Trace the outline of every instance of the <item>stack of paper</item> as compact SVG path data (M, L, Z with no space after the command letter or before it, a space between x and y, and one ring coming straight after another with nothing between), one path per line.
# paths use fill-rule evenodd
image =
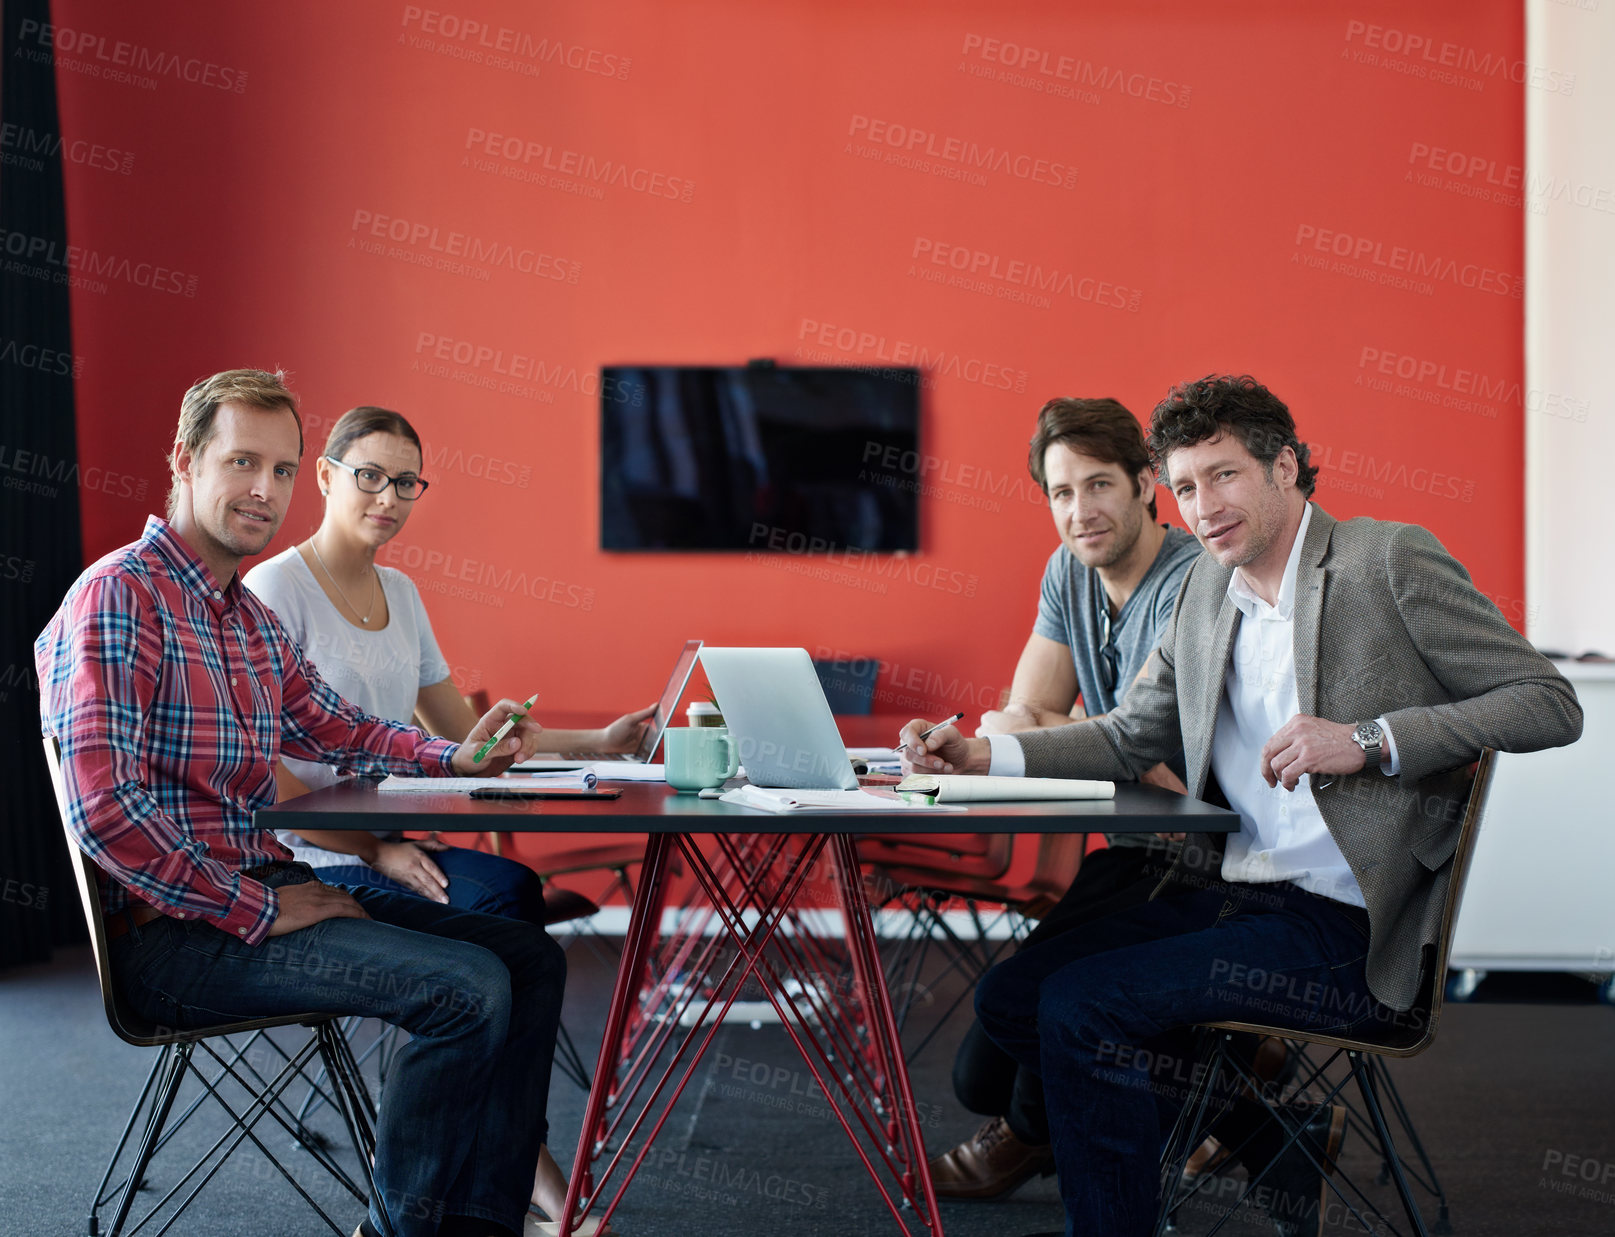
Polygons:
M832 790L763 788L747 784L728 791L719 797L720 801L774 813L797 812L936 812L965 810L961 808L907 802L893 793L877 790Z
M413 777L389 776L379 783L377 791L391 793L468 793L474 790L505 786L536 788L549 787L560 789L593 789L599 779L589 770L527 774L511 773L489 778L441 777Z

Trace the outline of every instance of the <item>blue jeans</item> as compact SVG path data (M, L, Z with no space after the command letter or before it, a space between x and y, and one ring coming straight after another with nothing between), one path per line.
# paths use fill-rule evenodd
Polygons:
M1237 1020L1301 1029L1344 1032L1375 1019L1394 1018L1368 991L1365 971L1369 932L1366 912L1300 890L1292 884L1247 885L1212 880L1194 891L1171 893L1027 948L991 970L977 987L976 1006L981 1025L994 1042L1043 1080L1049 1126L1069 1234L1144 1237L1152 1232L1158 1203L1159 1163L1165 1136L1194 1079L1194 1038L1187 1028L1206 1021ZM1218 1102L1230 1110L1218 1127L1249 1136L1261 1127L1260 1110L1248 1101L1225 1095Z
M452 846L444 851L427 852L448 879L448 906L517 919L540 926L545 924L542 883L531 869L513 859ZM356 859L352 862L317 868L314 875L326 883L350 888L362 885L398 893L413 891Z
M253 1017L305 1012L377 1016L406 1030L412 1039L397 1055L381 1102L370 1223L381 1231L383 1207L397 1237L432 1237L444 1216L464 1216L521 1232L537 1157L547 1132L544 1116L565 978L565 954L541 929L519 920L479 914L406 894L361 887L353 892L371 919L333 918L252 946L208 924L165 917L133 929L111 943L113 971L134 1009L160 1025L193 1028ZM312 879L307 865L286 864L261 878L274 887Z
M1111 846L1086 856L1071 886L1020 946L1021 951L1117 912L1145 903L1171 865L1167 847ZM986 1116L1001 1116L1018 1139L1032 1146L1048 1146L1050 1139L1042 1082L1035 1072L1022 1067L987 1037L979 1022L971 1022L956 1051L952 1077L956 1097L967 1110Z

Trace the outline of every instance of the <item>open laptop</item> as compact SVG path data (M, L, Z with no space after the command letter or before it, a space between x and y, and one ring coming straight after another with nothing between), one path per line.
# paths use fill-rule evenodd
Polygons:
M564 771L604 762L623 762L650 763L658 750L663 735L679 703L703 646L701 639L687 640L680 653L648 726L644 729L638 749L630 753L602 753L582 752L540 753L532 759L512 767L518 772Z
M739 746L739 760L751 784L770 788L855 790L860 786L809 654L802 648L704 648L699 655L729 732Z

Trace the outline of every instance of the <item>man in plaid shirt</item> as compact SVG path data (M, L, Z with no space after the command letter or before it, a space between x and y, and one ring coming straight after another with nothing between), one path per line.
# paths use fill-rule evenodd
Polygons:
M239 583L239 562L264 550L286 514L304 443L294 399L277 374L235 369L198 382L182 401L167 520L151 517L141 538L83 572L35 645L44 731L59 740L74 838L104 872L103 899L115 978L132 1007L155 1023L186 1028L299 1011L378 1016L410 1032L382 1097L371 1209L359 1232L474 1237L521 1233L540 1145L565 973L564 955L539 927L399 894L324 885L252 817L276 799L275 764L281 753L377 773L476 776L495 774L538 749L540 726L527 720L479 766L471 756L520 704L501 700L461 745L361 713L324 683L269 609Z

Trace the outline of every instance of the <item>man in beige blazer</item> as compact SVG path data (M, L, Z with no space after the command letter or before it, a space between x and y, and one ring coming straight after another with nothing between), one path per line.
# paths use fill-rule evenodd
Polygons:
M1465 769L1485 746L1518 753L1574 742L1582 717L1572 686L1507 623L1433 536L1420 527L1361 518L1340 522L1309 502L1317 472L1284 404L1250 377L1210 377L1175 387L1153 413L1148 442L1162 477L1206 552L1190 569L1160 646L1115 712L1059 729L967 740L949 727L919 742L920 721L904 730L916 770L1132 780L1182 746L1191 795L1228 804L1242 816L1218 862L1189 867L1211 839L1194 839L1151 902L1021 952L989 973L977 988L977 1013L988 1035L1043 1079L1069 1234L1128 1237L1153 1231L1164 1118L1181 1097L1192 1060L1187 1028L1206 1021L1243 1019L1338 1033L1410 1010L1433 951L1465 797ZM1219 1130L1254 1173L1270 1166L1270 1209L1283 1235L1321 1231L1320 1178L1298 1147L1280 1157L1277 1128L1237 1102Z

